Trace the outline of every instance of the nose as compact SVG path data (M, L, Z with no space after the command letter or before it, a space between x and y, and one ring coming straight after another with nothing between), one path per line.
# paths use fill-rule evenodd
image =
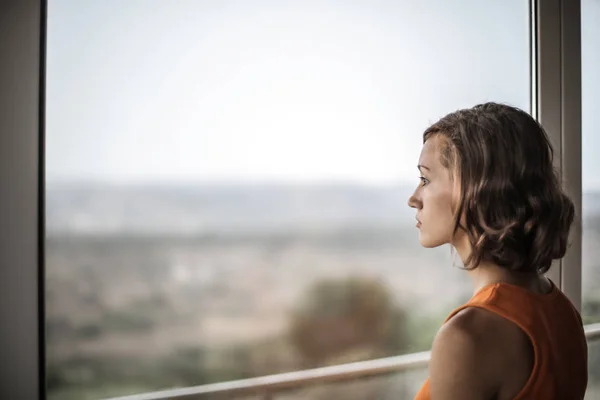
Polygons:
M422 203L418 196L417 195L416 191L409 197L408 202L408 206L412 208L419 209L423 208L422 207Z

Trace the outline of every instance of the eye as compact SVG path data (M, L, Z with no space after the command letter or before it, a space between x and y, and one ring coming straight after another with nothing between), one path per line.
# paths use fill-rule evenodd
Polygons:
M429 183L429 180L426 178L422 176L419 177L419 178L421 181L421 186L424 186Z

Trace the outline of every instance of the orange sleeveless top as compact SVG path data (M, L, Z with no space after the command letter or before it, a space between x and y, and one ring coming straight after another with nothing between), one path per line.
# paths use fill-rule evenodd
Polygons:
M534 352L534 365L530 376L526 384L513 400L529 399L550 400L583 399L587 385L587 346L581 316L566 296L552 283L552 291L547 294L537 294L517 286L501 283L486 286L477 292L467 303L453 311L447 318L446 322L464 308L471 307L479 307L495 313L519 326L529 337L532 343ZM415 400L430 400L429 377L416 395Z

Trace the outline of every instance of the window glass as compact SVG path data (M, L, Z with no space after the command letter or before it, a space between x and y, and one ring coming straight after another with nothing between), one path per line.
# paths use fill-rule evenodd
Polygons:
M600 398L600 340L595 339L588 342L588 384L585 396L585 400L592 400Z
M600 147L600 134L594 119L594 114L600 103L600 76L598 72L600 65L600 28L597 23L600 16L600 0L583 0L581 4L582 46L582 200L582 218L583 222L582 243L582 311L584 323L591 323L600 322L600 182L600 160L597 155L597 151Z
M600 160L596 154L600 146L600 133L594 119L594 114L597 110L600 103L600 76L598 72L600 65L600 28L597 23L600 19L600 0L581 0L582 81L582 222L583 227L582 236L582 317L585 324L600 323L600 245ZM586 399L592 399L600 396L600 371L598 362L600 358L600 346L597 340L589 343L589 367L588 388Z
M450 111L493 99L530 110L528 2L368 1L190 1L50 0L48 6L47 80L46 311L47 386L50 399L89 399L230 380L426 350L445 315L471 295L470 282L447 247L430 250L420 249L413 211L406 200L418 182L417 162L424 128Z

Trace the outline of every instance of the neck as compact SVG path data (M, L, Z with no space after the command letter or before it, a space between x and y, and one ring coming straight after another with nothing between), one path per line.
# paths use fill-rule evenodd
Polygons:
M549 280L542 275L535 272L516 272L500 266L492 262L482 261L477 267L467 271L472 281L474 294L487 285L498 283L506 283L522 287L531 291L539 293L548 293L551 287ZM459 247L455 246L457 252L464 263L470 253L470 249L467 251L465 250L466 246Z
M473 292L475 293L485 286L497 283L504 283L515 284L520 286L527 285L529 281L531 281L533 277L529 274L519 274L501 267L493 263L487 262L482 262L475 268L468 271L468 273L473 283Z

